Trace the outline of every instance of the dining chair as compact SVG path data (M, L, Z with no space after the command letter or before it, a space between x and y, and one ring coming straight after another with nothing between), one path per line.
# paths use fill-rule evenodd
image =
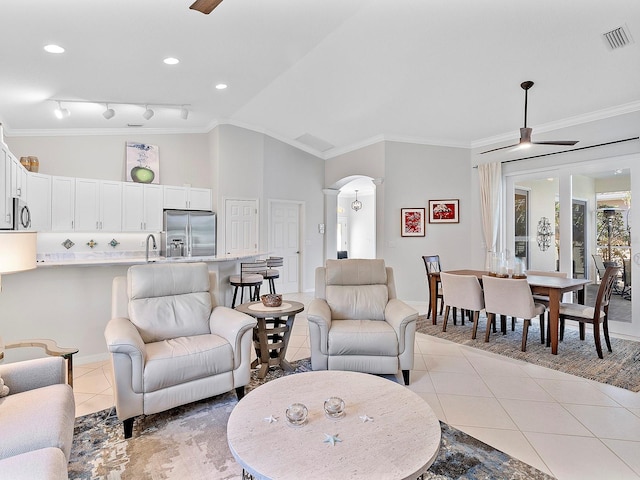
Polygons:
M595 264L595 266L598 276L601 280L604 276L606 269L606 267L604 263L602 255L592 254L593 259Z
M235 308L235 304L239 288L241 293L240 303L243 303L244 293L244 288L249 288L249 297L250 301L258 301L260 294L260 288L264 280L262 273L266 272L267 264L266 260L257 260L254 262L242 262L240 265L240 274L230 275L230 284L234 289L233 298L231 308Z
M483 280L483 285L485 308L487 315L487 326L485 334L485 342L489 341L491 323L495 322L496 315L510 316L514 318L523 318L523 328L521 350L526 352L526 345L529 326L532 318L539 317L542 343L544 343L544 316L546 309L544 305L534 302L530 287L526 279L514 279L493 277L484 275Z
M622 292L622 297L627 300L631 300L631 286L632 272L631 259L623 259L623 280L624 284Z
M431 296L431 292L430 275L434 272L441 272L441 268L439 255L429 255L427 256L422 256L423 261L425 266L429 288L429 304L428 308L427 319L430 318L432 307ZM440 315L442 315L443 311L444 304L441 283L441 281L437 281L437 289L436 302L440 299ZM455 320L455 314L454 316L454 322Z
M473 312L473 322L472 339L476 338L479 317L480 311L485 308L483 292L478 279L475 275L464 275L450 274L443 272L440 275L443 294L443 302L445 305L445 311L442 331L446 332L450 307L462 309L464 319L464 311Z
M612 352L608 328L608 316L609 304L614 285L617 279L620 267L610 266L606 268L597 294L594 307L587 306L573 303L561 303L559 309L560 333L559 337L562 342L564 335L565 320L571 320L579 322L580 341L585 339L585 324L590 323L593 327L594 339L597 352L599 358L603 359L600 335L600 325L601 323L606 343L609 352Z

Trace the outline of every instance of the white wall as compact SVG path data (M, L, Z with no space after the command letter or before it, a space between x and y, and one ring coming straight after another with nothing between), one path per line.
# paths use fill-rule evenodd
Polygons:
M190 184L195 187L213 188L208 135L204 134L147 135L134 133L130 135L98 135L5 137L5 141L13 154L17 157L32 155L38 156L40 164L40 173L63 176L120 181L126 181L125 169L126 159L125 145L128 140L156 145L159 147L160 169L159 175L160 184L175 185Z
M442 269L470 268L469 244L480 232L472 232L471 225L473 199L469 191L473 170L469 164L469 153L466 149L393 142L387 142L385 146L384 205L385 222L383 233L384 259L388 265L394 267L398 297L410 301L427 301L428 289L422 255L440 255ZM428 208L429 200L458 198L460 224L428 224ZM426 237L402 237L400 229L400 208L413 208L424 207L427 214Z

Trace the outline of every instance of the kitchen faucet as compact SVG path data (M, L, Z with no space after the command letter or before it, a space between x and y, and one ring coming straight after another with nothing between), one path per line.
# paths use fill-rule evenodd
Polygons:
M157 248L156 240L153 234L149 234L146 239L146 262L148 263L150 262L149 257L149 239L153 240L152 241L152 245L154 250L158 249Z

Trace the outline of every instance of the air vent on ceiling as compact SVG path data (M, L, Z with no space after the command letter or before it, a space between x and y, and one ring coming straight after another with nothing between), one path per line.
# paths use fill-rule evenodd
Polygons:
M335 146L324 140L314 136L308 133L306 133L296 138L296 140L313 148L321 152L324 152L334 147Z
M623 25L603 34L606 43L611 50L619 49L634 42L627 26Z

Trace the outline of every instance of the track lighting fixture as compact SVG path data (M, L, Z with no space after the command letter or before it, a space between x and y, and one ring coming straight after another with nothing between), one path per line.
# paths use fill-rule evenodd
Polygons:
M61 119L68 118L70 115L70 111L66 108L62 108L60 101L57 102L58 106L54 112L56 118Z
M109 109L109 104L106 104L106 109L103 113L104 118L108 120L114 117L115 116L115 112L114 109L110 108Z
M150 120L154 115L155 113L152 109L145 105L146 109L143 114L143 116L146 120Z
M190 104L171 104L155 103L151 104L143 103L96 100L53 99L48 100L56 102L57 106L54 112L57 119L63 119L69 117L70 113L69 109L62 107L61 103L70 104L91 104L104 105L105 109L102 113L103 117L108 120L114 117L116 113L112 106L116 105L144 107L144 111L142 115L146 120L150 120L156 114L153 108L158 107L162 113L163 109L179 110L180 119L187 120L190 112L189 111Z

